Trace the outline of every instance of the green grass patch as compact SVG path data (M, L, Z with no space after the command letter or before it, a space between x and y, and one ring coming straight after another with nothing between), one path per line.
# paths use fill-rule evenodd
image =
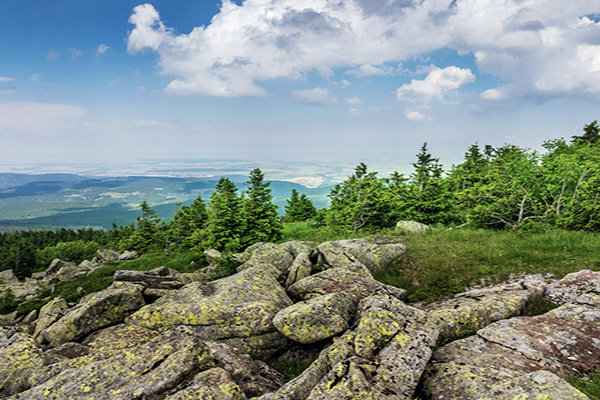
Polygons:
M317 245L324 242L329 241L345 239L363 238L373 236L397 237L401 235L392 228L388 228L383 230L374 231L370 230L360 230L357 232L350 232L329 227L315 227L312 222L301 222L283 223L282 239L278 242L282 243L290 241L305 241Z
M407 290L406 296L408 301L434 301L444 296L450 296L463 291L468 287L484 282L491 283L504 281L512 274L552 273L556 278L562 278L565 274L583 269L600 270L600 255L597 250L600 246L600 234L559 230L536 233L466 229L456 230L432 229L425 234L408 236L406 255L385 272L375 275L378 280Z
M600 400L600 373L591 373L581 379L568 379L569 383L585 394L592 400Z

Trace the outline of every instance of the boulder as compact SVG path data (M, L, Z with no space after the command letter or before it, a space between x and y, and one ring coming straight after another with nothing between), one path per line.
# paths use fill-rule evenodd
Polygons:
M56 275L60 269L61 269L66 266L77 266L73 263L64 261L57 258L55 258L48 267L45 272L46 276Z
M8 269L0 272L0 285L12 284L16 284L19 283L19 279L15 276L13 271L12 269Z
M34 338L38 338L40 332L47 328L63 316L68 309L69 308L65 300L62 298L57 297L52 300L48 303L43 306L40 310L33 335Z
M600 271L583 270L578 272L569 274L562 279L549 284L546 290L545 295L548 300L556 304L564 304L575 301L579 297L584 294L588 294L600 296Z
M295 283L311 275L313 266L309 256L310 254L307 252L301 252L295 257L293 262L289 269L287 278L285 283L285 287L288 288Z
M0 369L0 397L4 397L21 391L26 389L30 386L29 379L32 373L50 363L49 357L45 355L42 349L35 341L32 336L27 333L25 327L0 327Z
M38 334L42 343L47 343L51 348L81 337L98 329L121 322L130 314L144 305L144 301L139 287L132 286L119 289L109 288L99 292L90 294L81 299L80 303L66 312L64 316Z
M155 302L142 308L127 319L127 323L141 326L160 331L164 331L174 326L185 325L193 327L207 340L240 337L246 338L276 331L271 321L278 311L293 304L275 278L281 273L277 267L267 264L258 264L234 275L211 282L192 282L181 289L169 293Z
M395 229L397 231L414 234L422 234L426 232L429 228L429 226L425 224L414 221L407 221L403 220L397 222Z
M137 252L133 250L134 251L125 251L119 255L118 260L119 261L133 260L139 258L139 256Z
M498 321L478 331L477 335L450 343L435 352L423 380L423 391L430 399L460 398L469 399L491 398L504 399L525 398L566 399L588 399L563 379L577 377L587 372L600 369L600 346L597 339L600 335L600 302L588 304L566 304L545 314L533 317L519 317Z
M341 240L323 243L317 247L318 255L318 262L328 268L347 267L356 263L360 263L366 266L372 273L386 270L389 265L401 257L405 251L405 246L401 243L403 239L370 238L366 239L359 239Z
M113 280L116 282L128 282L138 284L145 288L162 289L178 289L184 286L184 283L178 279L178 272L167 267L161 266L148 271L141 271L119 270L114 273Z
M223 400L244 400L247 398L238 385L234 382L226 371L221 368L214 368L197 374L193 379L190 385L172 395L165 398L168 400L189 400L200 399Z
M18 280L8 283L0 284L0 296L4 295L7 289L11 290L13 295L17 301L30 300L34 298L42 291L42 287L40 286L40 282L30 278L26 278L23 282Z
M298 281L289 287L288 291L292 296L300 298L304 300L330 293L348 292L354 295L358 299L366 297L372 294L376 291L384 287L388 288L401 297L405 290L389 287L375 280L367 268L359 263L351 263L344 267L332 268L307 277Z
M423 309L441 321L440 330L440 338L448 340L452 340L469 335L493 322L515 316L521 315L526 304L535 296L542 296L546 284L540 276L528 276L515 283L497 285L486 288L467 291L451 298L427 304L419 304L415 306Z
M212 264L218 260L221 256L220 252L214 249L207 249L204 251L204 255L208 264Z
M117 252L112 250L106 249L100 249L95 252L99 255L98 256L103 263L118 261L120 256L121 255Z
M56 274L56 276L59 282L70 282L82 276L85 276L90 270L86 267L78 266L74 264L70 264L62 267Z
M296 303L278 312L273 319L273 323L277 330L285 336L294 341L304 344L314 343L331 337L343 332L348 329L356 304L356 298L350 293L332 293Z
M294 260L294 257L290 251L288 246L284 244L277 244L260 242L249 247L242 253L237 256L238 260L243 264L238 269L238 271L245 269L257 264L269 264L277 268L281 273L285 273L291 265Z

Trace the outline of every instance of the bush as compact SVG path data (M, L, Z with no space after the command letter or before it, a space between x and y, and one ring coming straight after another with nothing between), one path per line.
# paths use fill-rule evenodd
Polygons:
M102 246L93 241L85 242L79 239L78 241L62 242L54 246L48 246L41 250L37 251L35 256L38 269L42 270L48 267L54 258L58 258L64 261L79 263L84 260L93 258L96 255L96 251L102 247Z

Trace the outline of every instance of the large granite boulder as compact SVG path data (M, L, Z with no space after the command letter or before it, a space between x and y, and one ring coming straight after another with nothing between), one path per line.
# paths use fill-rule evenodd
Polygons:
M130 314L144 305L140 286L129 286L122 288L114 288L110 287L100 292L90 294L81 299L78 305L69 310L63 317L39 333L40 341L52 347L74 340L101 328L121 322Z
M247 398L239 386L235 383L224 369L216 367L197 374L186 388L167 397L166 400L192 400L199 399L222 400L246 400Z
M279 311L273 319L273 323L279 332L293 341L305 344L317 342L331 337L343 332L348 329L356 304L356 297L350 293L334 293L312 298L306 301L301 301Z
M19 279L15 276L13 271L12 269L8 269L0 272L0 285L12 284L19 283Z
M397 222L395 229L396 231L415 234L422 234L426 232L429 228L429 226L425 224L414 221L402 220Z
M536 296L542 296L546 285L543 279L538 275L525 277L516 282L479 289L473 289L450 298L426 304L416 304L415 306L421 308L441 320L440 337L447 340L452 340L469 335L493 322L522 314L524 307Z
M576 301L577 298L585 294L600 296L600 271L583 270L578 272L569 274L562 279L549 284L545 293L546 298L552 302L558 304L564 304Z
M405 246L401 243L404 239L371 238L366 239L357 239L341 240L323 243L317 247L319 263L328 268L340 267L344 268L356 263L360 263L366 266L372 273L386 270L390 264L399 259L405 253Z
M37 281L33 279L27 278L23 281L21 281L16 277L11 269L0 272L0 297L4 295L7 289L11 291L16 300L30 300L39 294L42 290L42 289Z
M238 271L245 269L257 264L268 264L277 268L282 273L286 273L294 260L294 256L290 250L290 247L285 244L264 243L260 242L249 247L242 253L237 256L237 258L242 264L238 269Z
M145 288L162 289L178 289L184 286L184 284L178 277L179 273L176 271L164 266L161 266L148 271L117 270L114 274L113 280L119 282L128 282L140 285Z
M460 398L468 400L485 398L504 399L524 398L565 399L588 399L582 394L566 383L565 378L578 377L587 372L600 369L600 317L600 303L591 297L581 299L583 304L566 304L545 314L533 317L519 317L498 321L478 331L477 335L453 342L436 351L424 377L423 383L424 393L432 399Z
M105 249L98 249L97 252L98 256L103 263L118 261L120 257L119 253L113 250Z
M174 326L185 325L193 327L207 340L240 337L250 337L276 331L271 321L275 314L280 310L291 305L291 301L276 279L280 273L278 268L269 264L257 264L233 275L213 282L192 282L181 289L169 293L155 302L142 308L127 319L127 323L141 326L160 331L164 331Z
M57 297L52 300L41 308L35 327L33 334L34 338L38 338L39 334L44 330L50 326L64 315L69 308L66 302L63 298Z

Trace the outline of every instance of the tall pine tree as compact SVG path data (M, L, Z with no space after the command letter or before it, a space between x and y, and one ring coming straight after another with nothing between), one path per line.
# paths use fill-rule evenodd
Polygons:
M256 168L250 172L249 179L246 183L247 187L245 193L245 197L243 201L244 213L246 220L245 232L241 243L246 246L258 242L274 241L280 239L282 234L282 225L279 221L277 210L277 206L272 203L272 196L270 187L270 182L264 182L264 176L260 169Z
M245 222L241 200L237 193L237 188L234 183L227 178L221 178L215 187L215 191L211 194L208 209L208 219L206 227L206 232L205 247L212 247L218 250L222 250L234 252L240 250L242 246L242 238L245 228Z

